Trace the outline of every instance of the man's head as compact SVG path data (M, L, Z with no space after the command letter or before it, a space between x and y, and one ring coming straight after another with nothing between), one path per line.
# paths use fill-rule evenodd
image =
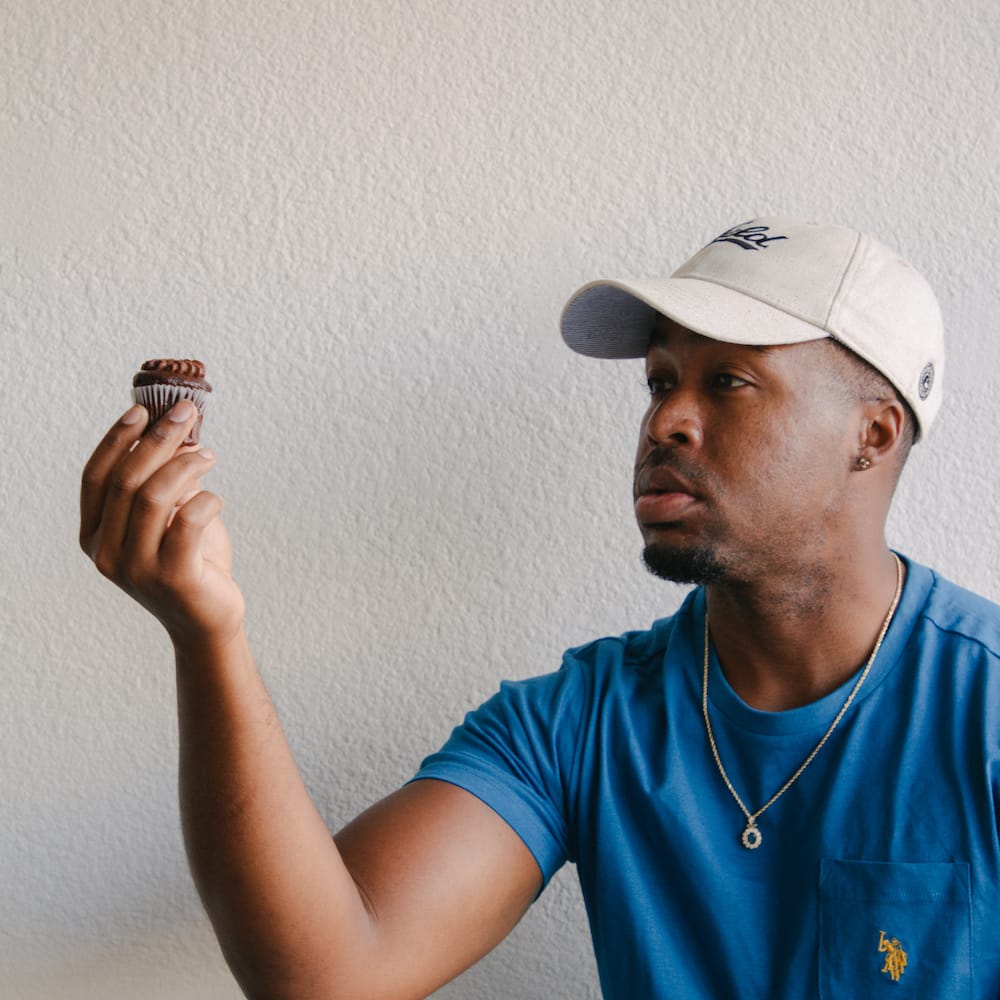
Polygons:
M587 284L568 302L562 317L563 336L576 351L598 357L646 357L651 399L643 423L636 463L636 511L646 542L646 562L654 572L671 579L707 582L758 568L776 570L801 555L803 542L829 553L856 528L883 517L911 441L926 432L940 405L943 350L940 315L933 295L923 278L882 244L856 231L786 219L760 219L724 232L669 278ZM860 493L853 473L874 466L883 474L870 476Z

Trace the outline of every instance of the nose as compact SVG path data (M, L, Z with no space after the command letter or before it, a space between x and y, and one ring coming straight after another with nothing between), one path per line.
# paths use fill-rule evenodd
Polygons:
M643 422L643 435L651 445L672 444L699 448L703 441L703 426L697 402L692 392L680 386L676 386L662 397L652 402Z

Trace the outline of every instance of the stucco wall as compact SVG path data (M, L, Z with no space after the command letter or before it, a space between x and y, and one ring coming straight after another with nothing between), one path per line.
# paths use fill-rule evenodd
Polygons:
M644 398L639 366L578 359L560 345L555 322L564 297L584 279L670 268L721 229L758 213L792 213L869 228L917 263L940 293L950 344L946 407L931 437L914 451L891 524L891 542L960 582L1000 600L996 536L1000 349L997 75L1000 8L993 0L850 0L837 4L772 0L553 0L472 2L7 0L0 8L0 334L3 344L0 698L0 994L13 998L136 1000L237 997L185 870L175 795L176 741L170 653L159 627L96 574L75 546L78 472L103 429L127 406L130 373L147 356L202 356L216 389L205 437L221 458L210 485L224 495L255 649L317 803L334 828L401 781L500 680L553 669L566 645L644 624L674 608L682 595L643 572L629 498L631 455ZM585 998L599 995L572 870L565 870L504 946L438 995L450 998Z

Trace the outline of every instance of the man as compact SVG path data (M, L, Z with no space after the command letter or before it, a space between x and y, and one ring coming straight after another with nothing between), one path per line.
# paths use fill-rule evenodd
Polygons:
M645 357L650 394L636 459L635 504L648 567L661 577L698 584L678 612L649 629L570 650L559 672L503 686L421 768L416 779L330 838L304 789L247 645L218 498L195 487L215 457L179 447L195 417L183 403L149 430L145 410L133 407L110 431L86 466L80 542L99 568L164 622L176 651L181 744L181 807L192 872L234 973L251 997L421 997L455 975L499 943L566 859L577 863L606 997L867 997L895 987L921 997L1000 996L1000 939L992 925L1000 897L1000 609L888 550L883 536L887 510L910 445L928 432L941 401L942 339L937 303L923 279L878 241L852 230L769 217L726 230L668 279L586 285L562 314L563 336L574 350L600 357Z

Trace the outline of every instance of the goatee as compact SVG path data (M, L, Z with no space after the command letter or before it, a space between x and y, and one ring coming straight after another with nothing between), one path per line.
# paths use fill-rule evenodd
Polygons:
M652 544L646 544L643 553L643 560L648 570L654 575L662 579L677 583L704 585L715 583L725 576L725 567L710 546L696 546L689 548Z

